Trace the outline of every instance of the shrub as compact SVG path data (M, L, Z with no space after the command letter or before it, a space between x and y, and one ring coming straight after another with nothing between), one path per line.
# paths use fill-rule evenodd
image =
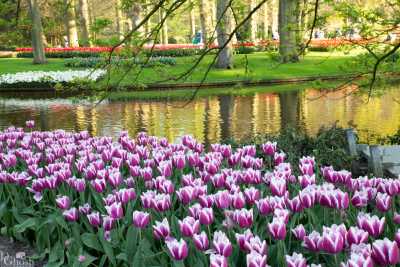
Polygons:
M58 51L56 52L46 52L46 57L49 58L70 58L79 57L84 58L101 57L102 53L97 52L81 51ZM31 52L21 52L17 53L17 58L31 58L33 57L33 53Z
M243 46L239 46L235 48L236 55L237 54L249 54L253 53L257 51L256 48L257 47Z

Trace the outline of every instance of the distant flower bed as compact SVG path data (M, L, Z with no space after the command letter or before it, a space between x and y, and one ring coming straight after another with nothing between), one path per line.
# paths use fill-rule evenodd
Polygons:
M0 87L18 86L26 84L44 84L65 83L74 81L79 79L83 79L91 81L95 81L102 77L105 73L105 70L97 70L88 69L84 70L79 70L57 71L38 71L20 72L12 74L6 74L0 75Z
M148 59L129 58L111 57L111 65L116 66L127 66L140 65L146 67L152 67L158 65L176 65L176 60L171 57L152 57ZM91 58L72 58L64 60L64 65L67 67L79 67L90 68L99 67L107 63L107 58L101 57L93 57Z
M259 145L248 145L232 149L231 145L213 144L207 149L190 136L183 136L180 143L173 144L162 138L140 133L132 139L123 131L117 140L107 137L92 137L86 132L67 132L60 130L48 132L34 131L35 121L27 121L27 129L11 127L0 133L0 221L3 234L30 240L38 251L51 265L82 266L236 266L263 267L270 266L341 266L346 267L394 266L399 263L400 223L399 207L400 179L356 177L346 170L335 170L330 166L319 166L313 157L307 156L298 159L298 168L289 164L285 153L273 141Z

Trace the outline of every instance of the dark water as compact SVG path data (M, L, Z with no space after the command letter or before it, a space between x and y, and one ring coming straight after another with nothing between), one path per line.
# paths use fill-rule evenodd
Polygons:
M215 96L200 98L195 100L182 109L183 101L138 101L103 103L96 106L89 103L81 103L77 104L67 99L42 99L43 95L35 95L35 99L17 98L13 96L0 99L0 130L11 125L23 126L25 121L31 119L35 120L38 128L42 130L62 129L79 131L87 130L93 135L109 135L116 136L122 130L127 130L131 136L140 131L147 131L150 135L165 136L172 141L185 134L190 134L205 143L216 142L229 138L240 139L264 133L278 133L285 127L290 125L304 129L308 134L315 134L321 126L329 126L335 123L343 127L354 126L358 129L362 141L374 141L377 136L383 136L395 133L400 126L400 90L391 90L381 97L368 100L366 96L354 95L346 96L349 91L342 91L328 94L315 90L309 90L280 93L259 93L249 96Z

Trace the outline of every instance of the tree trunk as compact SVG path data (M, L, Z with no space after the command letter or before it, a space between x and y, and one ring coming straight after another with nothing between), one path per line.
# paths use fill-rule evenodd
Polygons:
M247 34L249 41L254 42L256 41L257 29L257 13L258 12L254 13L253 14L247 22L247 28L248 34ZM248 0L248 13L250 13L256 6L256 0Z
M123 16L121 8L121 2L120 0L116 0L115 4L116 26L116 30L119 40L121 40L124 38L123 25Z
M298 20L297 22L298 14L297 16L298 8L298 0L279 0L279 34L280 38L279 51L281 58L282 63L295 62L299 61L297 45L297 40Z
M43 64L47 63L44 46L43 43L43 32L41 20L41 16L39 8L36 0L27 0L28 4L31 18L32 22L32 33L31 31L32 39L33 59L33 63L36 64Z
M217 20L218 24L216 26L218 45L220 47L224 46L228 41L229 36L232 25L232 15L230 10L228 6L230 1L228 0L217 0ZM233 56L231 44L231 40L222 50L218 56L216 64L216 68L231 69L233 66Z
M161 43L164 44L168 44L168 28L167 21L166 19L163 23L161 30ZM160 10L160 22L162 22L166 15L164 11L162 10Z
M76 23L75 1L76 0L64 0L64 4L66 9L66 14L65 19L67 34L68 46L71 47L79 47L78 33Z
M263 24L262 33L262 37L265 41L266 40L269 38L269 25L270 27L269 18L270 20L269 12L269 8L270 6L267 1L263 6L263 10L262 26Z
M90 24L89 9L88 4L88 0L79 0L79 14L80 18L81 34L81 41L84 46L91 46Z
M138 3L134 3L132 7L132 15L131 19L132 23L132 27L134 28L140 23L142 19L141 15L142 11L142 8L140 4ZM141 28L137 30L141 33L143 32L143 29Z
M190 39L194 37L196 34L196 24L195 9L192 1L190 1L190 4L191 6L189 20L190 18L190 31L191 29L190 33L191 33Z
M200 23L202 35L202 40L204 44L208 43L208 38L209 38L208 34L209 28L209 12L207 12L208 7L207 0L201 0L199 1L200 17Z

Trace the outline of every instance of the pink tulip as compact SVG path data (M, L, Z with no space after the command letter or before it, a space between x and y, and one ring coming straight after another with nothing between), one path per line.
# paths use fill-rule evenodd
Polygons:
M395 237L394 238L398 245L399 247L400 245L400 230L399 228L395 234Z
M100 213L98 212L93 212L89 214L87 214L87 218L91 226L92 225L93 227L97 227L101 225L101 220Z
M57 200L55 200L58 207L59 208L64 210L69 209L70 205L70 200L68 196L60 196L55 199Z
M259 190L254 187L249 187L251 188L247 188L244 190L244 194L247 204L251 206L254 205L255 202L260 199L260 195L261 195Z
M153 225L153 232L154 236L158 239L164 239L170 236L170 227L167 218L164 218L161 222L157 221L155 221L155 225Z
M378 265L383 266L395 265L399 263L400 262L399 249L397 243L386 238L382 239L384 240L377 240L373 242L372 247L372 255L371 253L372 258Z
M372 258L369 256L365 256L358 254L353 253L350 255L350 259L345 263L343 263L342 262L341 267L373 267L374 265Z
M307 267L307 263L305 258L304 258L302 254L294 253L291 255L293 256L287 255L285 257L287 265L287 267Z
M324 251L331 254L335 254L340 252L343 250L344 246L344 240L343 236L339 231L335 231L331 229L327 228L323 233L320 241L318 244L319 248Z
M231 196L231 200L233 208L238 209L244 208L246 203L245 197L244 196L242 192L237 192L239 193L235 193Z
M260 237L258 236L253 236L255 237L250 237L249 241L245 243L247 247L247 251L254 251L262 255L267 255L267 245L265 240L261 241Z
M295 228L291 230L296 239L301 240L303 241L305 236L306 236L306 231L303 225L301 224L300 224L295 227Z
M119 219L123 217L124 215L123 211L122 204L118 202L115 202L108 206L105 207L107 211L108 215L114 219Z
M383 212L387 212L390 209L391 205L391 198L388 194L384 193L382 193L378 192L376 196L376 207L379 211Z
M96 180L92 180L91 183L92 187L94 188L97 193L101 193L105 190L106 186L106 181L103 179L94 179Z
M247 267L266 267L267 265L267 256L265 255L261 255L258 253L254 251L251 251L246 257Z
M242 228L250 228L253 222L253 210L242 209L240 210L235 210L233 213L232 218L235 222L237 224Z
M180 230L183 236L187 237L191 237L195 234L199 232L200 228L200 224L199 220L195 220L193 217L187 217L182 220L179 220L179 224Z
M90 213L91 211L91 207L89 203L85 203L83 206L79 206L78 209L80 213L86 215Z
M250 229L248 229L242 234L236 233L235 236L237 243L238 244L240 249L244 251L249 252L250 250L250 243L249 245L250 239L254 237Z
M220 231L218 231L214 233L213 242L213 247L217 254L221 255L225 257L229 257L232 253L232 245L230 241L224 232Z
M279 152L275 152L274 155L274 162L275 166L277 166L282 163L283 163L286 157L286 154L282 152L278 153Z
M283 218L278 217L274 217L271 223L268 224L268 228L269 232L274 239L279 240L284 240L286 236L286 224Z
M206 225L211 225L214 220L214 216L213 209L211 208L203 208L199 210L198 217L201 224Z
M400 214L396 212L395 211L393 218L394 223L396 224L400 224Z
M122 189L121 189L115 193L116 197L117 200L123 204L127 204L130 201L134 200L136 197L136 193L134 189L135 188L124 188Z
M150 214L146 212L139 211L135 210L132 215L133 221L134 226L138 228L144 228L149 224L150 220Z
M198 200L199 204L203 207L211 208L214 202L214 198L213 195L200 195L198 198Z
M299 182L301 187L304 188L305 188L310 185L315 184L316 182L315 174L311 174L313 175L303 175L298 177L298 182Z
M367 243L368 241L369 234L365 231L356 227L350 227L346 235L346 239L349 246L350 246L353 244Z
M171 255L174 260L179 261L184 260L188 255L188 248L187 244L185 240L181 239L179 241L173 238L172 238L165 240L168 249Z
M26 126L26 127L31 129L35 127L35 121L33 120L29 120L25 122Z
M152 200L152 206L155 210L159 212L163 212L170 209L171 207L171 199L170 195L166 194L156 194L154 198Z
M221 255L215 254L211 254L210 257L210 267L228 267L228 262L227 258Z
M70 222L77 221L79 217L78 209L74 207L69 209L68 209L63 212L63 215L66 220Z
M157 193L154 191L148 190L150 191L143 192L140 197L142 205L142 207L146 209L151 208L153 207L154 201L155 196L156 198Z
M281 178L272 177L271 181L270 182L270 188L272 195L277 196L281 196L285 195L286 191L286 180L285 180Z
M226 190L222 190L224 191L218 191L218 192L214 194L214 202L217 207L217 208L221 209L225 209L229 207L231 203L231 199L228 191Z
M314 231L308 235L304 236L303 242L303 246L310 250L314 252L318 252L319 250L318 243L320 243L322 238L320 234L318 232Z
M287 204L290 210L294 213L303 211L304 209L303 207L299 196L297 196L292 199L293 200L286 201L288 202Z
M360 191L355 191L353 196L351 200L352 205L356 207L363 207L367 206L368 202L368 192L364 190Z
M375 215L371 216L368 214L361 212L360 212L357 217L357 226L366 231L372 236L376 238L377 237L383 233L385 222L385 216L380 219Z
M312 164L308 163L302 163L304 164L300 164L299 166L300 172L301 170L302 175L306 175L310 177L311 176L314 174L314 166Z
M198 250L203 251L207 250L209 247L209 241L206 233L204 231L199 234L194 234L193 237L193 241L195 246Z
M179 199L182 203L183 205L187 205L188 204L193 200L195 196L194 195L194 188L191 186L184 186L186 187L181 187L176 193Z
M256 202L257 209L258 209L260 214L262 215L266 215L270 214L273 210L272 206L271 208L270 200L268 198L264 198L257 201Z
M277 149L277 144L276 142L272 142L268 141L268 142L261 145L261 146L263 153L269 156L273 156Z

